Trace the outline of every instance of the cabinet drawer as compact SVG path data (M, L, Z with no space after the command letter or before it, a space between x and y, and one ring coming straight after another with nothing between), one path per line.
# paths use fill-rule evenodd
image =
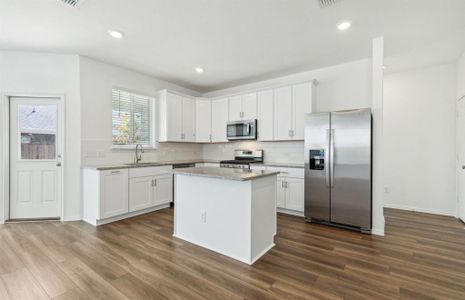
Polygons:
M304 178L304 169L302 168L294 168L274 167L267 167L267 169L265 170L272 171L276 171L280 172L279 176L287 177L300 178Z
M139 177L150 176L167 175L167 171L172 170L172 165L167 165L169 166L150 167L146 167L134 168L129 169L129 176L130 178Z
M111 169L113 170L108 170L100 171L100 174L103 175L120 174L128 174L128 169Z

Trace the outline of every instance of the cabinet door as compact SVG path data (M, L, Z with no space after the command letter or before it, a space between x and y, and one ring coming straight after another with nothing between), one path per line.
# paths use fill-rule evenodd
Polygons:
M255 93L251 93L242 96L242 119L246 120L250 120L258 118L257 117L257 94Z
M275 89L274 108L274 116L275 114L274 123L274 140L291 140L292 118L292 87L287 86Z
M182 115L183 137L183 141L188 142L195 142L195 120L196 122L195 113L196 109L195 104L195 99L188 98L186 97L182 97L182 103L183 101L182 110Z
M242 119L242 97L240 96L234 96L229 98L229 121L237 121Z
M155 196L153 199L152 205L154 206L168 203L172 202L173 190L172 186L173 178L172 180L172 175L164 175L162 176L158 176L154 178L155 182Z
M166 105L167 109L167 141L182 141L182 111L183 101L182 96L174 94L167 92L167 101Z
M196 102L196 142L202 143L206 143L211 142L211 100L205 100L197 99Z
M101 172L100 189L101 189L100 200L100 213L99 215L100 219L103 219L123 214L128 213L128 170L110 170Z
M280 177L278 177L277 188L277 201L276 206L279 208L286 208L286 195L285 182L284 178Z
M271 88L270 90L265 90L258 93L258 122L257 126L258 134L258 140L263 141L269 141L273 140L274 118L273 113L274 115L274 92Z
M131 212L151 207L152 205L154 187L153 189L154 182L154 178L151 176L147 176L143 177L137 177L129 179L129 211Z
M227 142L226 129L228 118L228 101L227 97L222 99L214 100L212 102L212 142Z
M304 84L294 85L293 88L293 118L294 122L293 127L293 133L292 138L295 140L304 140L304 130L305 126L304 115L312 112L312 83L302 83Z
M296 211L303 212L304 210L304 179L294 178L286 178L286 184L285 184L287 192L286 199L285 208Z

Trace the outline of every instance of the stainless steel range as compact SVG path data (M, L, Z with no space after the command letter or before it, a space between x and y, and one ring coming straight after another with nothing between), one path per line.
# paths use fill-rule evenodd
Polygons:
M257 163L263 163L263 150L234 150L234 160L228 160L220 161L220 166L223 167L231 168L250 169L250 164Z

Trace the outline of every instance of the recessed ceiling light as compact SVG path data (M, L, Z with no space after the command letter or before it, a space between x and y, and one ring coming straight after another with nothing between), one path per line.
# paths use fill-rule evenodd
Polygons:
M204 73L204 69L200 67L196 67L198 68L195 68L195 71L198 73Z
M350 28L352 24L351 23L350 21L342 21L338 23L337 27L340 31L344 31Z
M114 38L119 39L123 38L124 37L124 33L120 31L114 30L110 30L109 29L108 34Z

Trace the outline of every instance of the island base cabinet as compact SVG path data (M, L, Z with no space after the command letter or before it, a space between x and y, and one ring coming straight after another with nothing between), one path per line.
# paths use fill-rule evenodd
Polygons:
M274 237L276 233L276 176L265 177L247 181L242 181L176 174L175 179L175 195L174 236L248 264L252 264L274 246Z

